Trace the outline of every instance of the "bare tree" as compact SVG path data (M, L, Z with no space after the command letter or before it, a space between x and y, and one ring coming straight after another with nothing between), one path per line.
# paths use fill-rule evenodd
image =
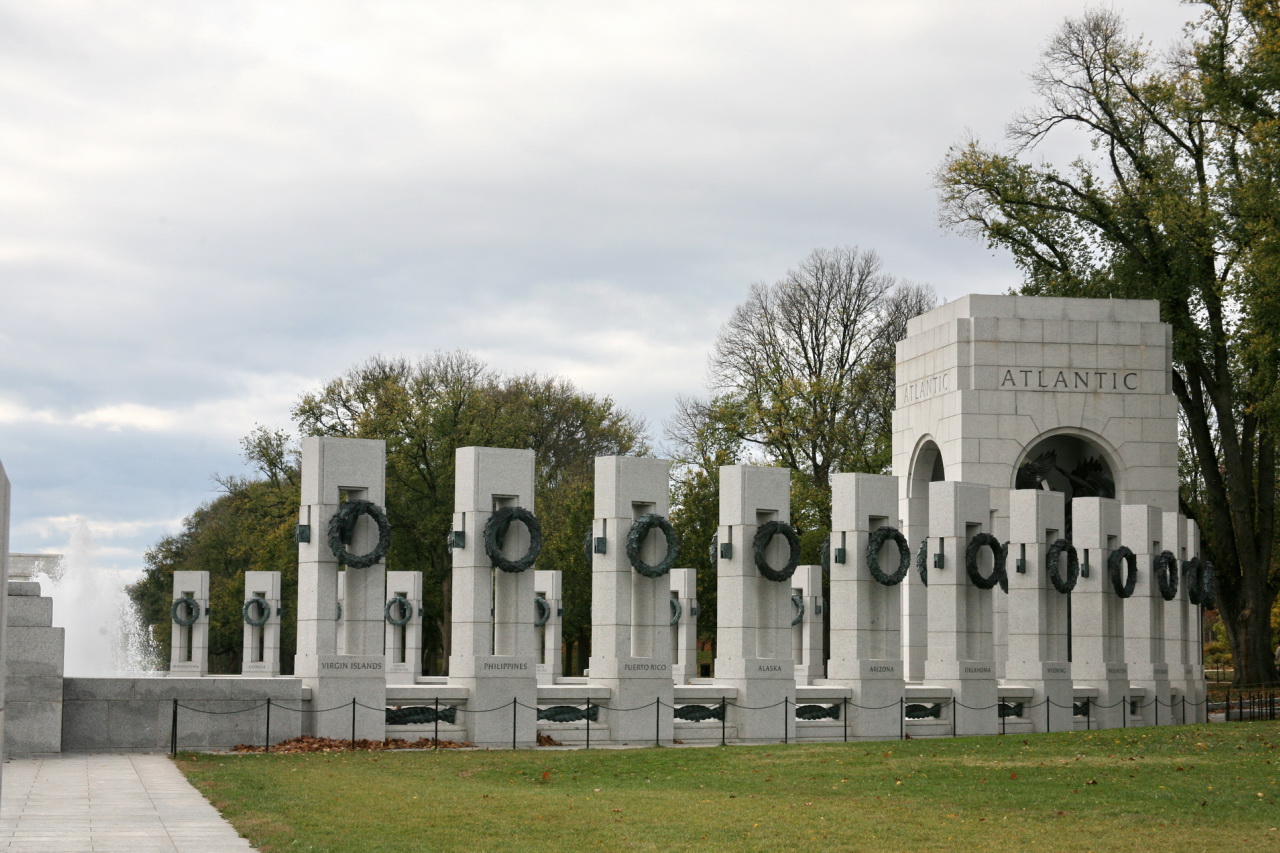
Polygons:
M904 334L906 319L934 305L933 290L926 285L902 284L884 272L876 252L845 247L814 250L799 266L773 285L756 283L718 334L711 360L712 407L742 441L757 445L770 458L809 475L813 488L829 493L830 474L836 471L884 471L890 462L889 416L893 407L895 344Z

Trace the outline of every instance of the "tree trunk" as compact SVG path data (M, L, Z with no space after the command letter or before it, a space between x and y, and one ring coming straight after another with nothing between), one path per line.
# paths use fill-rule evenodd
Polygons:
M1207 543L1218 567L1215 596L1231 649L1237 686L1262 686L1278 684L1269 614L1277 593L1267 581L1272 560L1274 528L1275 446L1268 435L1257 436L1256 451L1250 453L1251 443L1240 439L1235 430L1241 428L1232 417L1232 408L1228 403L1217 408L1222 453L1214 445L1208 405L1198 390L1209 386L1208 374L1198 365L1185 365L1190 382L1177 370L1173 371L1174 391L1190 426L1190 433L1206 494L1212 532Z
M1263 571L1255 571L1245 576L1243 585L1238 577L1223 581L1218 592L1219 606L1231 651L1235 669L1234 685L1238 687L1254 687L1274 685L1278 682L1270 616L1277 595L1268 588Z

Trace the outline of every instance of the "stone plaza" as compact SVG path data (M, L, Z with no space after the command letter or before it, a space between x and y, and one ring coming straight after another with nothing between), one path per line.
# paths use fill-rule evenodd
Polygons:
M386 570L385 445L376 440L311 437L302 441L296 674L281 676L279 573L251 571L245 582L243 672L215 677L208 671L209 577L198 571L174 575L172 660L165 678L63 678L60 629L51 626L53 602L29 579L10 581L4 647L8 685L5 748L10 755L224 748L312 734L336 738L433 737L488 747L533 747L542 734L564 744L628 745L863 740L1181 724L1206 719L1200 621L1208 568L1200 558L1198 526L1178 512L1177 405L1170 388L1170 334L1154 302L971 295L912 319L898 349L892 475L834 474L829 539L820 565L799 565L799 538L790 523L790 470L746 465L722 467L715 557L717 622L712 676L698 677L696 572L679 564L678 537L670 524L670 462L653 458L603 457L596 459L593 522L586 549L591 562L591 656L586 677L566 677L561 660L562 572L537 563L541 540L532 450L476 447L457 449L454 513L448 536L453 566L448 676L422 675L422 573ZM7 520L7 489L0 491L0 521ZM9 552L0 523L0 556Z

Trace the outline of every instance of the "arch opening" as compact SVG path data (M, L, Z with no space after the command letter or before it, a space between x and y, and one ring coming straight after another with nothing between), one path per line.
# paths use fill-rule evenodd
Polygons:
M1042 437L1028 446L1015 470L1014 487L1018 489L1044 489L1064 493L1068 501L1077 497L1096 497L1115 498L1118 491L1116 472L1111 462L1110 454L1098 443L1078 434L1062 432Z
M940 449L931 438L926 438L920 444L915 455L911 469L909 498L928 498L928 483L946 480L945 467Z

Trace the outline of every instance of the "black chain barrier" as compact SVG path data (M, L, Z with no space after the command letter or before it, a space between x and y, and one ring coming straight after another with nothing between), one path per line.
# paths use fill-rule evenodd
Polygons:
M957 737L957 711L995 712L1003 734L1010 718L1032 723L1033 712L1044 709L1046 731L1051 731L1052 708L1070 709L1072 718L1084 717L1086 730L1092 730L1094 712L1125 706L1121 724L1127 728L1130 718L1142 718L1145 710L1152 709L1154 724L1160 725L1160 707L1170 709L1166 723L1175 720L1174 708L1179 708L1184 722L1188 708L1206 707L1209 714L1224 710L1226 719L1280 719L1280 694L1262 691L1236 694L1234 710L1229 692L1226 703L1191 702L1184 696L1166 702L1156 697L1142 703L1127 696L1107 705L1087 696L1083 702L1061 705L1046 697L1038 702L1000 700L990 705L972 706L950 697L936 702L912 701L904 697L886 705L868 706L855 703L845 697L835 702L798 702L788 697L769 705L744 705L721 697L717 703L666 704L660 699L630 707L613 706L588 700L582 705L564 704L548 706L526 705L517 698L490 709L469 709L441 704L437 696L432 705L415 705L392 708L369 706L353 698L350 702L323 709L294 708L267 698L243 709L211 710L193 707L174 698L172 705L171 755L178 752L179 711L218 716L245 714L266 708L264 742L270 752L271 709L314 716L339 711L351 713L351 745L356 747L356 709L382 714L385 726L434 725L434 749L440 748L439 724L462 726L466 716L508 712L511 716L511 749L519 749L519 711L531 712L534 723L583 724L585 748L591 749L592 728L607 724L608 715L652 712L654 745L663 743L663 710L669 712L671 728L668 738L674 740L676 725L706 723L709 731L718 725L721 745L728 745L727 730L732 711L759 713L781 709L783 718L782 743L790 742L797 724L818 724L829 730L840 724L841 740L885 740L884 736L849 736L848 723L850 708L875 713L896 709L899 740L908 737L907 723L932 719L950 723L951 737ZM778 742L778 737L733 737L733 743ZM1074 721L1066 730L1075 730Z

